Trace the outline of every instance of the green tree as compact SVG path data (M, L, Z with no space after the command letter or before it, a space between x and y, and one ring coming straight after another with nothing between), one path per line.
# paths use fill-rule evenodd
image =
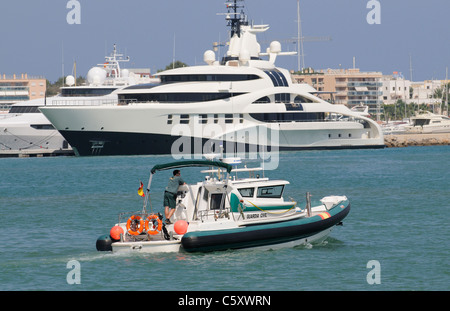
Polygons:
M184 67L188 67L188 65L182 62L177 60L178 61L175 61L166 66L165 69L160 69L156 71L159 72L176 68Z
M432 111L432 107L425 104L420 104L419 108L416 103L405 104L405 102L399 99L395 104L383 105L383 114L382 118L386 121L399 120L413 116L418 109L422 111Z
M63 85L64 80L65 78L64 77L60 77L58 80L53 83L52 83L48 80L46 80L46 95L47 97L52 96L54 96L60 93L60 89ZM85 78L81 76L78 76L76 80L76 84L77 86L82 85L86 82Z
M442 86L442 87L435 90L433 96L433 98L437 99L437 102L440 102L440 109L442 113L445 111L447 111L448 104L450 101L450 83L449 83L446 85Z

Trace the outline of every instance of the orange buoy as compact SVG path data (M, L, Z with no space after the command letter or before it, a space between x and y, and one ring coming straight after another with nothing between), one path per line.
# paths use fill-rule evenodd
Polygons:
M174 225L174 229L177 234L182 235L186 233L187 232L188 224L186 221L182 220L177 220Z
M138 235L143 232L144 227L144 223L143 218L137 215L132 215L127 221L127 232L132 235ZM137 228L133 227L132 228L132 223L137 222L135 221L139 222L139 226Z
M145 222L145 228L148 234L153 235L155 235L161 231L162 227L162 220L158 217L159 216L154 214L149 216L148 216ZM157 221L157 225L155 226L153 223L154 219L155 220Z
M118 226L113 226L110 231L110 237L114 240L120 240L120 235L124 233L122 227Z

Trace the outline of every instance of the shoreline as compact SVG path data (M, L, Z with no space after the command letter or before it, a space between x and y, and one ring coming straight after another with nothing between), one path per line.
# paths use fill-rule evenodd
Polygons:
M384 135L385 144L387 148L401 147L416 146L423 146L446 145L450 145L450 133L435 133L433 134L394 134Z

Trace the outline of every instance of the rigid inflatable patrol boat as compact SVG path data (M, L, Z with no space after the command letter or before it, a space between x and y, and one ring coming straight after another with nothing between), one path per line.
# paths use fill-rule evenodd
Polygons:
M309 193L307 193L306 202L300 204L294 201L286 201L283 197L285 187L290 182L283 180L274 180L254 174L263 168L238 168L239 158L233 158L220 161L206 160L194 160L173 162L154 166L151 170L143 208L140 212L119 214L119 223L112 227L110 234L99 237L97 241L97 250L119 252L128 251L149 252L206 252L222 250L261 247L270 249L280 246L292 246L323 241L329 234L335 225L340 225L350 210L350 203L346 196L326 196L316 202L311 202ZM159 171L187 167L210 167L202 172L207 174L202 182L179 186L176 199L176 211L170 219L171 224L164 224L162 215L146 211L151 198L149 194L154 174ZM237 175L249 174L243 178Z

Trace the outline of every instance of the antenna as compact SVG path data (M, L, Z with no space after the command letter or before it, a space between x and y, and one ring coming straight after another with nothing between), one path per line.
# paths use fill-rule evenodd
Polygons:
M239 37L240 37L241 31L241 25L248 25L248 21L246 20L246 16L243 11L242 9L240 13L238 13L238 9L244 7L243 5L239 5L238 6L237 1L244 1L242 0L231 0L226 1L226 6L228 10L227 14L226 15L226 19L228 20L228 24L231 28L231 33L230 37L233 37L235 33Z
M172 69L176 68L175 67L175 53L176 39L176 35L174 32L173 45L173 56Z
M121 74L120 62L129 62L131 57L127 56L125 60L122 54L117 53L117 48L115 43L113 46L113 51L110 55L105 57L105 62L102 64L98 64L99 66L103 66L103 68L106 68L107 72L109 72L112 76L112 72L114 71L115 77L118 78L122 77Z
M62 85L63 87L65 82L63 81L65 80L64 77L64 43L62 40L62 53L61 51L62 55L61 53L62 59Z
M298 35L297 39L298 61L298 71L302 70L304 68L305 64L304 59L303 40L301 26L300 7L299 0L297 0L297 11Z
M412 83L413 79L413 74L412 59L411 54L409 54L410 58L410 80Z
M448 80L448 67L446 67L446 77L445 88L446 104L447 112L447 116L449 115L448 98L448 83L449 85Z

